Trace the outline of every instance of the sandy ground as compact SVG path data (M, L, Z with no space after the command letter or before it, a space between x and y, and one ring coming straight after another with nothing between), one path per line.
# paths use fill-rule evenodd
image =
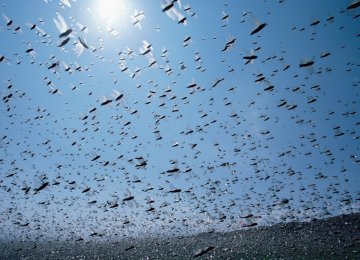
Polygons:
M306 223L290 223L277 225L270 227L258 227L226 233L205 233L194 236L167 238L158 238L101 243L79 241L75 242L8 242L0 244L0 259L195 259L328 259L360 259L360 214L352 214L321 220L317 220Z

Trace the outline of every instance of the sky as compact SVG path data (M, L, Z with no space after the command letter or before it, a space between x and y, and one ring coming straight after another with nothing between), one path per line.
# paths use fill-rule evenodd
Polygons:
M0 41L1 108L0 129L0 239L49 240L109 240L157 235L184 235L212 231L228 231L292 221L302 221L358 212L360 208L359 111L359 9L355 1L206 1L173 1L107 0L101 1L47 0L25 1L14 0L1 2Z

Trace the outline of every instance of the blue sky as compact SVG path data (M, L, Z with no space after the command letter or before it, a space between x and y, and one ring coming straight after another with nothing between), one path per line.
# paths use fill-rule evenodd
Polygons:
M3 1L1 6L2 20L0 25L1 85L1 173L1 233L4 238L59 239L98 239L90 234L104 234L106 239L114 239L124 236L142 236L155 233L186 234L211 230L235 230L252 223L263 225L359 211L359 102L358 9L346 10L352 2L333 1L209 1L205 4L199 1L178 1L166 12L161 11L168 3L160 1ZM265 23L265 28L250 36L257 26ZM247 65L244 57L256 55ZM113 100L108 105L101 105L106 100ZM314 64L305 67L299 66L310 62ZM46 182L48 187L37 191ZM186 23L177 23L185 17ZM134 199L126 201L130 194Z

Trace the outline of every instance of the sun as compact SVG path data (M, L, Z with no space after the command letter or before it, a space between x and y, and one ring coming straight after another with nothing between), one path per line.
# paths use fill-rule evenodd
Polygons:
M123 19L126 13L126 5L125 0L98 0L96 6L97 11L98 9L98 13L103 20L110 24L113 24Z

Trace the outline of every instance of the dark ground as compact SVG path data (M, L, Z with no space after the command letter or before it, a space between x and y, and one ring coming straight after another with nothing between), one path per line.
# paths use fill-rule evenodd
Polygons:
M82 241L76 242L24 242L0 243L0 259L194 259L313 259L360 259L360 214L352 214L304 223L290 223L277 225L270 227L262 227L226 233L207 233L186 237L163 238L120 241L116 243L112 242L86 242Z

